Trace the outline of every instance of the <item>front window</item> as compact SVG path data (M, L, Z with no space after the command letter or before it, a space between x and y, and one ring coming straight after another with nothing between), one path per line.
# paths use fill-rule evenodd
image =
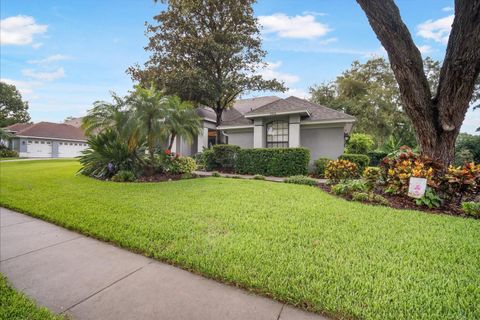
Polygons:
M289 125L288 121L278 120L267 123L266 128L267 133L266 136L267 139L266 144L267 148L288 148Z

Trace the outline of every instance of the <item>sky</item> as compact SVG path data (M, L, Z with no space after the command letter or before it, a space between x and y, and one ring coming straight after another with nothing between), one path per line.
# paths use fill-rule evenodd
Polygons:
M143 64L150 55L143 50L148 41L145 32L145 22L153 22L153 16L165 8L164 4L148 0L74 0L70 1L56 0L1 0L0 5L0 80L16 85L29 104L32 121L48 121L61 122L68 116L84 116L95 100L110 100L110 92L114 91L121 95L126 94L134 84L125 70L136 63ZM307 98L309 89L312 85L332 80L349 67L353 60L365 61L374 56L386 56L385 51L373 32L363 12L354 0L258 0L253 9L262 29L263 48L267 51L267 68L260 71L266 78L276 78L285 82L289 90L280 96L292 95ZM443 59L454 13L452 0L397 0L402 16L422 54L438 60ZM469 110L462 128L463 132L473 133L480 124L480 111ZM263 92L255 92L244 95L250 97L268 94Z

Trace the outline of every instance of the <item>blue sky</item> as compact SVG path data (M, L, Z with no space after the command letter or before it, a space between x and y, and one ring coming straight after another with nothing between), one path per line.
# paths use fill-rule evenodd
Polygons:
M17 85L30 105L30 112L33 121L61 121L68 116L83 116L95 100L109 100L110 90L123 95L132 88L133 83L125 71L131 65L144 62L149 56L143 49L147 42L144 23L164 8L164 4L156 4L151 0L79 1L27 0L1 0L1 80ZM255 7L255 13L263 27L263 47L268 52L266 60L270 65L262 72L265 77L276 77L285 81L290 90L285 94L308 97L308 88L314 84L333 79L356 59L363 61L373 56L386 54L372 31L364 14L354 0L259 0ZM404 20L423 54L441 60L445 52L445 44L453 17L453 2L449 0L396 1ZM480 123L480 111L468 112L462 131L473 133ZM265 93L251 93L247 96L257 96Z

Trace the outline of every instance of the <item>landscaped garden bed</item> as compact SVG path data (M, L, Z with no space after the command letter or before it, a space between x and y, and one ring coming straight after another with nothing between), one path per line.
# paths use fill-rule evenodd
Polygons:
M480 319L480 310L477 306L480 299L480 274L477 269L480 253L480 224L478 220L367 205L335 197L315 187L255 180L214 178L180 180L169 183L122 183L106 182L75 174L81 168L77 161L51 161L1 162L0 186L0 205L14 209L88 235L227 283L242 287L263 295L336 318L396 319Z

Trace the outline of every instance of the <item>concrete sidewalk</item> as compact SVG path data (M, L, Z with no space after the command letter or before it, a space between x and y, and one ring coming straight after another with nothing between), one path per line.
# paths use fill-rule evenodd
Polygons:
M67 313L74 319L209 319L271 319L275 320L316 319L327 319L319 315L304 312L295 308L188 272L183 270L81 235L56 226L0 207L0 270L16 288L56 313Z

